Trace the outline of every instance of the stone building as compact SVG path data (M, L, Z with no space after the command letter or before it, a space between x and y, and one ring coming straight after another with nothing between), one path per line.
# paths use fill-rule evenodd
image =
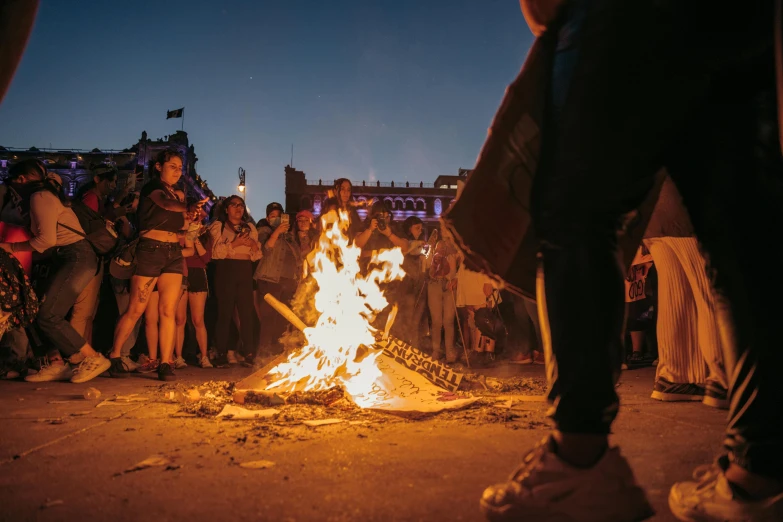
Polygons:
M187 133L180 130L171 135L153 141L149 139L145 130L137 143L123 150L102 150L97 148L90 150L75 149L69 150L39 149L35 147L26 150L0 147L0 179L4 179L9 169L15 162L30 158L37 158L44 162L49 170L58 174L62 178L64 189L69 196L73 196L81 185L92 180L89 171L90 167L101 164L110 164L118 169L118 187L122 187L130 178L135 185L135 190L139 190L144 183L149 180L154 170L155 158L160 151L170 147L178 149L184 158L182 183L187 195L202 199L208 195L213 202L217 199L206 183L196 171L197 156L193 145L189 143Z
M375 199L384 200L392 211L395 221L401 222L410 216L416 216L424 222L427 231L437 228L440 216L456 196L457 181L466 179L470 170L460 168L457 175L442 175L437 177L433 183L427 183L364 181L352 181L354 198L360 201ZM311 210L316 216L320 215L322 203L326 198L326 191L333 188L334 180L309 180L304 173L289 166L285 166L286 212L294 214L303 209ZM367 210L362 209L358 212L362 220L366 218Z

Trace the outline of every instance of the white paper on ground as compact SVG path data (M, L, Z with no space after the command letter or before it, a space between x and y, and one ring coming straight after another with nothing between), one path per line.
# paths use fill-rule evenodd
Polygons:
M393 411L415 411L429 413L463 408L477 401L479 398L447 392L418 373L402 365L387 357L380 357L377 361L382 374L373 384L370 392L365 395L352 397L355 403L363 408Z
M217 416L218 418L225 417L229 417L234 420L248 420L273 417L279 413L279 410L275 409L251 410L228 404L227 404Z

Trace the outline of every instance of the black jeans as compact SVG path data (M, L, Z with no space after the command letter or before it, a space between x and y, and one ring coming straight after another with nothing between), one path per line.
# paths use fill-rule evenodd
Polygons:
M782 243L773 235L783 228L783 166L778 138L772 46L772 0L759 1L737 18L729 2L678 2L674 0L588 0L571 3L555 62L551 102L545 127L541 162L533 188L533 217L540 240L538 298L555 361L550 397L555 404L553 418L561 432L607 434L619 406L611 375L617 362L612 353L620 338L623 315L623 276L615 257L619 217L637 207L652 187L655 173L665 166L680 190L709 263L719 295L730 303L737 341L726 355L732 401L726 443L733 460L754 473L783 478L783 387L775 383L783 366L783 350L779 349L776 322L783 314L783 280L764 268L783 254ZM575 291L592 299L588 308L575 295ZM584 19L582 26L567 23Z
M213 261L215 265L215 278L214 293L216 297L217 311L217 318L215 332L216 349L220 357L225 357L228 350L236 350L229 345L229 336L235 307L238 313L240 324L240 336L243 346L242 352L246 355L254 355L254 319L255 313L252 282L253 278L252 262L248 260L240 260L221 259Z
M47 287L44 293L36 321L38 328L65 357L74 356L86 343L85 339L76 331L65 318L81 293L85 289L97 272L98 262L96 255L91 246L85 239L69 245L57 248L51 268Z
M259 348L269 353L278 353L279 340L290 323L264 300L259 309L260 331ZM281 278L278 283L267 281L257 280L257 290L262 297L268 293L289 307L297 289L299 282L288 278Z

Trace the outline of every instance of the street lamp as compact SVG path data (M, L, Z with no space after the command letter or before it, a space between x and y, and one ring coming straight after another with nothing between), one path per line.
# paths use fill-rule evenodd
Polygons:
M239 181L238 190L244 201L245 197L245 191L246 185L245 187L246 175L245 170L241 167L239 167L238 172Z

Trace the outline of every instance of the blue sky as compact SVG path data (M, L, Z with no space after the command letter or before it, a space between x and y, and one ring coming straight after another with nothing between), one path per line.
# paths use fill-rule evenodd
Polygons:
M0 110L0 146L122 149L135 143L144 129L153 140L180 129L180 120L165 120L166 110L185 106L185 128L199 158L197 170L219 196L236 192L238 166L247 170L248 202L257 214L270 200L284 201L283 167L289 162L294 143L294 167L305 171L309 179L347 177L356 180L433 181L438 175L472 167L505 88L518 71L533 40L516 0L358 0L152 1L42 0L29 46Z

